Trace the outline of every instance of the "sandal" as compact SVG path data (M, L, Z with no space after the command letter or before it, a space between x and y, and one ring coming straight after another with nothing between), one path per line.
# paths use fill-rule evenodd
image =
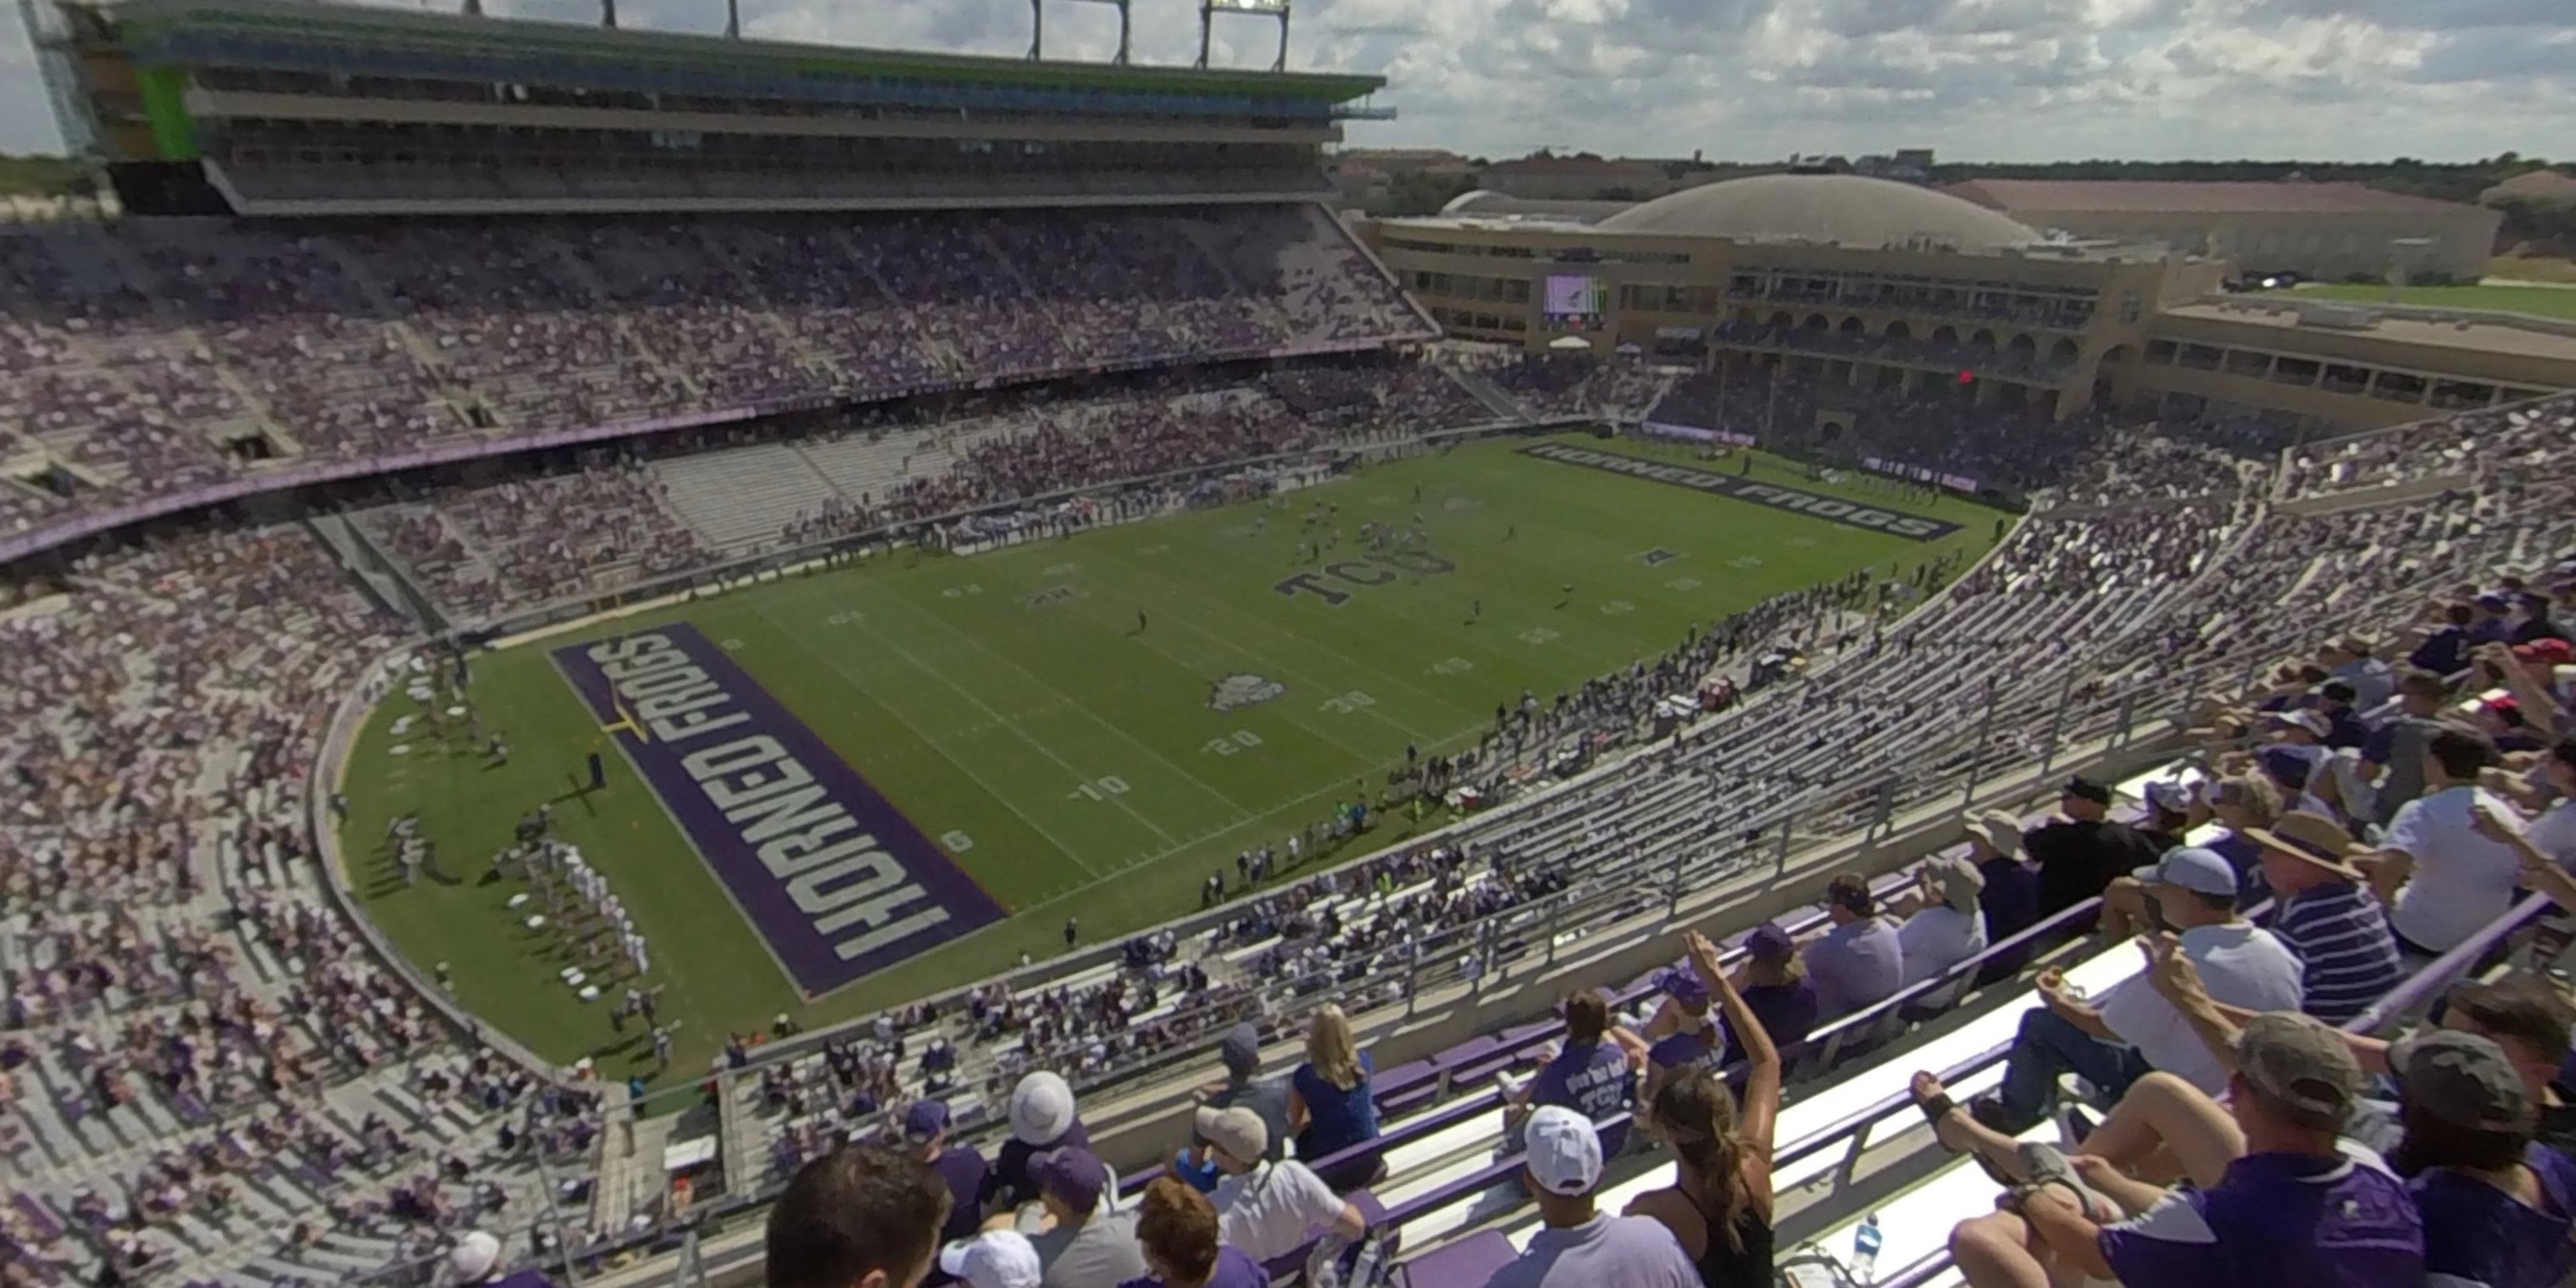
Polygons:
M1926 1098L1918 1093L1914 1095L1915 1104L1932 1128L1936 1142L1946 1151L1953 1154L1966 1153L1995 1183L2008 1187L2020 1183L1976 1150L1962 1151L1953 1148L1940 1138L1939 1127L1949 1115L1962 1112L1960 1107L1945 1090Z

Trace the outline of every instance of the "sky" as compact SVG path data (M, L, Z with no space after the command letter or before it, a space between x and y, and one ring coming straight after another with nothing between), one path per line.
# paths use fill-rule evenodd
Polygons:
M1537 149L1738 160L1929 146L1949 160L2037 161L2099 157L2472 160L2502 152L2576 152L2576 0L1295 0L1289 66L1379 73L1391 81L1379 101L1400 111L1396 122L1351 124L1347 141L1356 146L1436 146L1499 159ZM1029 0L743 0L747 34L771 38L1014 55L1028 46ZM0 152L59 150L15 20L0 20ZM1185 64L1196 55L1196 0L1134 0L1136 61ZM1115 46L1115 11L1103 4L1056 0L1046 10L1049 57L1104 60ZM723 0L622 0L624 25L720 31ZM1215 63L1267 68L1276 29L1263 19L1219 16ZM596 19L585 0L488 0L487 11L575 20Z

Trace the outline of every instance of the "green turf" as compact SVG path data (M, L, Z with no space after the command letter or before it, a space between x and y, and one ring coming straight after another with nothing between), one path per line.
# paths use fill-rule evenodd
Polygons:
M1930 508L1964 530L1928 545L1677 487L1517 456L1507 441L1391 464L1286 498L1283 510L1239 505L969 557L894 556L591 627L475 660L474 706L513 748L508 765L490 769L461 733L444 746L415 729L406 754L390 754L392 719L418 706L398 693L369 720L348 774L350 877L372 915L418 963L449 962L460 1002L554 1060L597 1053L610 1074L644 1070L642 1043L613 1046L601 1006L584 1007L554 977L570 951L503 908L519 884L475 881L521 812L555 797L558 831L602 869L652 943L664 1014L685 1021L673 1078L703 1066L728 1029L762 1026L782 1010L817 1025L937 991L1057 949L1069 914L1092 943L1193 910L1208 871L1233 872L1232 855L1321 818L1363 778L1373 791L1412 741L1427 753L1472 745L1500 700L1553 692L1670 647L1690 625L1859 568L1909 572L1944 549L1983 551L1997 516L1951 499ZM604 794L570 792L598 725L546 656L550 647L675 619L694 622L930 835L971 838L956 860L1018 915L806 1004L651 794L615 755ZM1347 554L1363 520L1427 516L1432 547L1458 569L1361 590L1339 608L1271 589L1296 572L1297 514L1324 501L1338 505ZM391 813L418 809L452 880L405 885L379 841ZM1279 699L1226 714L1209 709L1211 681L1242 670L1285 683ZM1793 468L1763 461L1755 477L1922 512L1880 490L1804 483ZM1351 851L1401 840L1414 826L1400 815L1382 819ZM1028 601L1054 586L1077 593L1045 607ZM1681 452L1623 442L1615 450L1684 458ZM1639 556L1659 547L1680 557L1652 565Z
M2557 318L2576 318L2576 289L2536 286L2410 286L2400 291L2399 302L2411 305L2513 312ZM2308 284L2295 288L2297 293L2337 299L2383 303L2389 299L2385 285L2345 284Z

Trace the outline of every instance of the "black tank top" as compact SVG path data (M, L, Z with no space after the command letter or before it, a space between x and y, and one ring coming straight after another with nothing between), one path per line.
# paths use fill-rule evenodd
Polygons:
M1703 1288L1774 1288L1774 1233L1767 1220L1749 1202L1734 1222L1741 1252L1731 1246L1716 1216L1700 1205L1701 1200L1684 1192L1702 1218L1706 1234L1706 1247L1695 1264Z

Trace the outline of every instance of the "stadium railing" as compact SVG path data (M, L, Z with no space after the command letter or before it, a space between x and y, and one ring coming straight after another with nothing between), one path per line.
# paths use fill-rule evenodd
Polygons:
M749 1178L732 1178L723 1187L730 1192L713 1204L702 1206L698 1215L709 1218L758 1206L775 1182L754 1181ZM1972 757L1963 766L1947 770L1936 776L1944 783L1956 784L1964 777L1967 785L1941 787L1928 794L1942 802L1930 810L1940 818L1949 818L1958 806L1950 804L1950 791L1961 792L1960 805L1976 802L1979 763ZM2112 742L2135 749L2137 703L2134 695L2116 695L2094 705L2103 720L2119 732ZM2023 764L2023 772L2013 776L2015 785L2027 793L2048 782L2058 746L2055 741L2038 766ZM744 1265L744 1255L756 1256L756 1249L746 1250L740 1237L730 1236L720 1241L728 1247L715 1260L721 1271L735 1271ZM2091 755L2069 754L2063 763L2068 768L2093 768ZM1667 928L1676 909L1669 906L1646 934L1660 934ZM682 1235L676 1230L660 1232L657 1239L667 1251ZM1532 962L1523 975L1554 974L1546 961ZM1499 984L1503 969L1474 981L1471 987ZM2176 728L2176 717L2160 717L2148 723L2161 730ZM643 1278L632 1278L633 1283L661 1282L666 1272L649 1270ZM1424 987L1417 981L1408 995L1409 1003L1423 1000ZM1607 942L1631 937L1613 930L1600 936ZM1500 923L1504 918L1529 911L1524 907L1486 920ZM2014 747L2006 756L2007 761L2019 760L2024 747ZM1468 1107L1450 1112L1471 1116L1477 1109L1472 1103ZM2092 721L2081 719L2074 722L2079 729L2090 727ZM1568 900L1589 892L1571 891L1565 893ZM1829 865L1801 863L1800 870ZM1834 817L1838 826L1848 816L1838 812ZM2084 746L2080 752L2090 753L2098 749ZM1557 935L1548 936L1551 947L1557 942ZM2249 661L2245 673L2250 676L2254 665ZM629 1281L630 1276L620 1275L620 1282ZM1871 1023L1864 1016L1856 1024ZM1834 1035L1830 1030L1824 1037L1830 1041ZM728 1151L728 1156L739 1156L738 1151ZM1168 1053L1177 1062L1179 1053ZM1774 869L1775 876L1786 868ZM1880 800L1890 793L1880 792ZM2065 745L2075 747L2071 739Z
M2531 895L2468 940L2419 969L2368 1010L2343 1027L2349 1033L2388 1036L2410 1022L2422 1020L2453 983L2485 973L2480 968L2508 947L2511 941L2537 924L2551 904L2546 898ZM1991 1188L1972 1184L1951 1187L1943 1206L1949 1222L1939 1225L1943 1245L1881 1276L1888 1288L1947 1288L1961 1282L1948 1257L1945 1237L1951 1223L1991 1210ZM1827 1248L1847 1240L1861 1213L1847 1213L1848 1222L1818 1240ZM1971 1164L1957 1164L1942 1174L1974 1175ZM1917 1186L1917 1193L1936 1190L1942 1179L1937 1176Z
M1480 1083L1545 1038L1545 1031L1558 1027L1553 1020L1512 1027L1490 1045L1468 1052L1451 1052L1445 1061L1410 1062L1436 1065L1432 1076L1444 1079L1435 1098L1460 1089L1458 1084ZM718 1194L703 1190L693 1213L694 1221L711 1223L764 1205L784 1178L764 1175L747 1181L726 1177ZM1448 1125L1453 1125L1493 1111L1501 1093L1496 1088L1468 1089L1466 1100L1438 1105L1428 1126L1404 1128L1404 1133L1351 1151L1354 1155L1397 1146ZM704 1269L724 1283L758 1265L757 1230L728 1229L721 1237L712 1237L704 1250ZM1543 1007L1559 987L1576 982L1582 976L1565 974L1566 969L1581 971L1582 967L1555 968L1533 956L1512 973L1502 968L1490 973L1482 984L1499 992L1505 982L1522 991L1533 982L1551 987L1547 998L1530 999ZM1646 916L1634 934L1622 929L1605 929L1598 939L1609 946L1644 941L1649 955L1666 956L1664 943L1676 922L1659 911ZM1411 1084L1413 1095L1407 1095L1407 1064L1383 1066L1378 1077L1382 1100L1399 1108L1412 1107L1425 1082ZM613 1277L617 1284L658 1284L668 1282L672 1267L666 1264L621 1272ZM640 1241L658 1254L676 1249L684 1233L679 1228L656 1229ZM2045 775L2016 775L2011 790L2026 797L2041 790L2047 780ZM1822 921L1820 908L1806 916L1783 919L1794 931L1815 928ZM1809 885L1821 881L1822 869L1837 866L1830 860L1820 863L1800 862L1794 870L1810 874ZM1938 816L1954 824L1956 807L1945 789ZM1643 981L1628 984L1621 1001L1634 1003L1644 992ZM1155 1173L1148 1168L1129 1176L1130 1184L1141 1184ZM718 1075L723 1080L757 1074L757 1068ZM1168 1129L1149 1133L1167 1144L1175 1138ZM1872 1022L1871 1014L1852 1018L1847 1024L1864 1025ZM1906 847L1908 857L1918 857L1927 847ZM1728 961L1740 960L1741 948L1730 948ZM742 1151L726 1147L724 1157L741 1157ZM2074 762L2085 768L2093 768L2090 759ZM1464 1070L1468 1077L1452 1079L1448 1076ZM745 1124L747 1130L762 1130L761 1124ZM1998 801L2010 798L1999 794L1990 798ZM1638 973L1630 968L1620 979ZM1765 885L1775 874L1764 873ZM1516 976L1510 981L1502 979L1509 972ZM1434 1003L1449 1000L1433 997ZM1196 1057L1204 1064L1203 1052Z
M732 1191L697 1209L698 1214L709 1217L742 1210L760 1202L761 1193L770 1187L746 1177L731 1177L720 1182L721 1189ZM1929 791L1909 790L1901 793L1909 799L1926 795L1946 801L1950 790L1960 790L1963 805L1974 799L1981 760L1973 755L1956 767L1931 776L1946 783L1955 775L1966 780L1962 788L1936 787ZM2094 705L2102 720L2120 731L2123 743L2135 729L2136 708L2134 695L2120 695ZM669 1229L645 1237L668 1249L684 1236L685 1230ZM1828 826L1839 831L1851 816L1845 802L1843 807L1828 811ZM2049 754L2043 756L2039 771L2029 776L2030 781L2044 781L2059 741L2053 738ZM2021 760L2028 745L1997 749L2003 764ZM2162 730L2174 728L2173 718L2167 717L2148 722ZM1899 794L1882 789L1873 793L1880 802ZM1422 986L1416 982L1410 998L1420 1001ZM2091 727L2092 719L2080 719L2074 722L2081 729ZM1548 937L1551 947L1558 941L1553 933ZM1786 830L1793 836L1799 829L1793 825ZM1946 815L1950 807L1945 804L1938 811ZM2077 757L2069 757L2069 764L2080 763ZM2249 660L2246 671L2250 676L2253 665ZM1547 963L1534 963L1543 971ZM650 1282L656 1275L637 1282ZM1570 898L1579 892L1568 892Z
M1956 790L1960 806L1976 801L1987 759L1972 755L1927 777L1928 785L1919 787L1903 783L1864 784L1865 791L1843 793L1885 807L1897 800L1933 799L1943 803L1928 808L1943 818L1955 807L1947 803ZM2139 723L2136 695L2121 694L2094 704L2093 714L2072 722L2079 731L2089 732L2098 725L2112 732L2107 742L2114 747L2126 747L2149 732L2160 733L2175 728L2175 718L2162 716ZM698 1215L712 1217L758 1204L770 1186L751 1177L721 1177L716 1186L702 1189ZM1818 830L1830 835L1847 832L1853 816L1851 800L1833 799L1823 814ZM2046 778L2061 747L2073 747L2074 740L2053 736L2036 770L2022 777L2021 787ZM1409 1002L1419 1002L1426 992L1439 987L1439 980L1425 981L1417 964L1403 992ZM1552 928L1546 936L1546 960L1534 962L1516 974L1525 975L1550 970L1561 936ZM1797 807L1777 812L1778 836L1795 837L1802 833ZM1470 983L1470 994L1501 982L1513 963L1499 962L1495 970ZM1670 919L1680 908L1668 893L1685 888L1678 876L1666 878L1663 918ZM1993 747L1999 765L2022 760L2024 745ZM1566 891L1559 904L1570 907L1579 899L1603 897L1605 888ZM1526 906L1487 920L1499 928L1506 918L1532 916ZM1174 1064L1197 1053L1194 1049L1163 1053L1161 1059ZM676 1232L659 1232L646 1238L668 1246L677 1236ZM1571 917L1556 913L1573 924L1599 923L1581 912ZM1893 830L1892 810L1883 808L1879 822ZM1787 871L1786 842L1774 875ZM741 1158L741 1149L719 1149L719 1157ZM719 1094L730 1104L730 1090L719 1087ZM2082 758L2069 755L2068 764L2080 763ZM1683 871L1677 855L1674 873ZM710 1188L725 1191L710 1195ZM1500 933L1477 930L1479 934Z
M1831 1073L1853 1075L1871 1055L1894 1050L1910 1030L1930 1031L1976 1016L2027 994L2028 981L2058 953L2091 944L2073 934L2099 910L2099 900L2087 900L1987 948L1936 976L1783 1046L1790 1103L1821 1099L1836 1109L1822 1124L1802 1120L1813 1111L1803 1110L1784 1118L1784 1128L1796 1134L1781 1137L1775 1158L1776 1176L1810 1176L1823 1169L1847 1176L1857 1167L1877 1125L1911 1107L1910 1093L1901 1088L1880 1094L1863 1108L1845 1108L1854 1097L1825 1077ZM1475 1199L1494 1178L1483 1175L1455 1178L1392 1209L1410 1217ZM1989 1071L2005 1047L1997 1046L1943 1071L1947 1080L1965 1080ZM2002 977L1987 982L1981 978L2000 965L2009 967ZM1721 960L1731 964L1741 953L1731 947ZM1729 1078L1741 1078L1741 1065L1729 1069ZM1953 846L1943 854L1964 852L1964 846Z
M1891 785L1855 784L1847 799L1835 799L1822 812L1822 825L1815 830L1838 834L1851 830L1848 825L1856 817L1863 817L1871 798L1884 805L1900 798L1908 801L1946 798L1951 790L1959 790L1962 805L1977 798L1979 779L1989 763L1999 766L2025 762L2031 744L2001 745L1982 729L1969 755L1938 773ZM2116 741L2126 744L2143 727L2159 733L2177 728L2177 718L2160 716L2140 724L2136 694L2124 693L2095 704L2092 713L2073 722L2079 734L2101 725L2117 730ZM2079 737L2060 737L2065 722L2060 720L2040 763L2039 777L2044 777L2061 747L2077 744ZM737 1191L717 1206L735 1211L758 1200L744 1191L756 1186L736 1183L725 1187ZM1426 987L1417 974L1404 992L1410 1000L1420 1002ZM1793 838L1801 831L1791 816L1795 811L1783 811L1779 821L1789 824L1779 834ZM1927 786L1951 779L1954 774L1965 780L1962 788ZM2250 656L2245 659L2245 674L2250 678L2260 660ZM1568 892L1567 907L1579 896L1598 896L1598 891ZM1552 953L1561 937L1552 932L1545 937ZM1191 1053L1164 1053L1175 1062ZM1525 914L1527 909L1513 909L1505 917ZM2054 708L2062 713L2068 708L2061 701ZM1490 976L1477 980L1479 987L1488 984ZM2068 763L2078 763L2081 758L2070 754ZM1815 808L1811 802L1800 802L1803 808ZM1677 855L1675 872L1679 872L1681 856ZM1578 915L1578 924L1591 918ZM1669 882L1678 889L1679 880Z

